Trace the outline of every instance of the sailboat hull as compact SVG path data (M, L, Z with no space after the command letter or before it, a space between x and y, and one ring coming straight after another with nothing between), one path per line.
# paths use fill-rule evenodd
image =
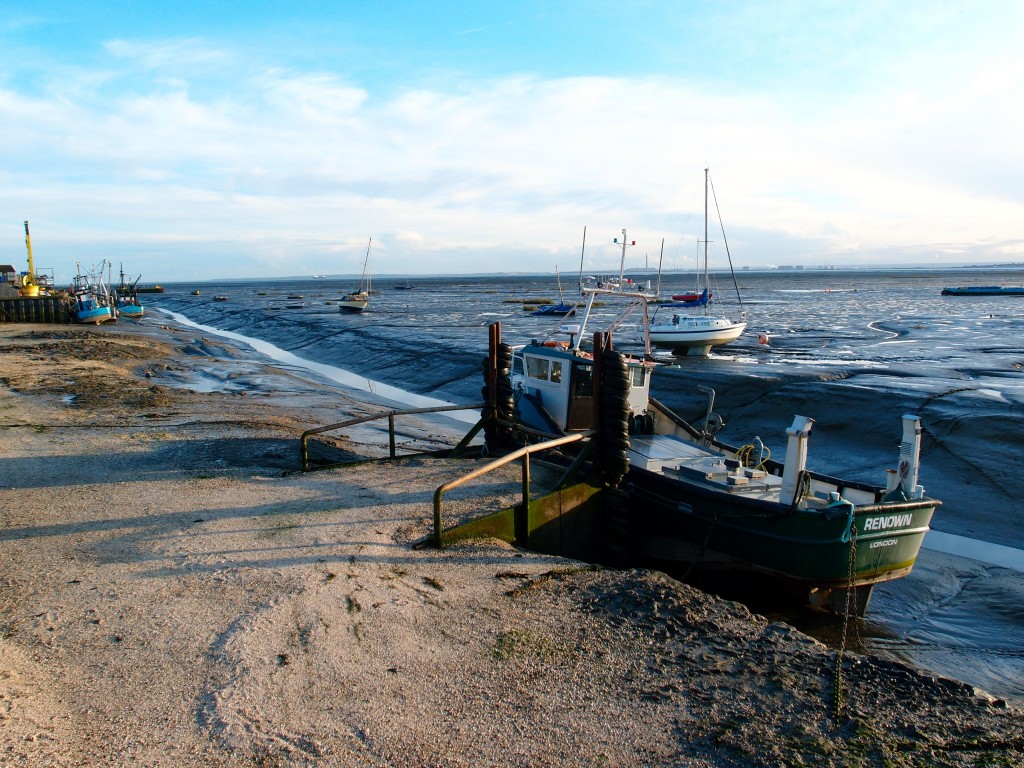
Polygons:
M358 313L364 311L367 307L369 303L369 296L364 293L362 294L352 294L344 296L338 303L340 313Z
M648 329L651 342L658 346L687 351L688 355L707 354L711 347L726 344L736 340L746 328L746 323L735 323L725 318L706 316L677 316L670 322L651 324Z

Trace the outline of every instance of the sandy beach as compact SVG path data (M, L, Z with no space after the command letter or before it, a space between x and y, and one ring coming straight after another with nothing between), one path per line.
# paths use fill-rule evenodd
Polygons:
M484 540L439 551L411 546L431 530L431 497L437 486L468 471L475 461L417 457L302 474L298 469L298 437L307 428L384 410L369 398L259 362L236 347L156 317L106 328L0 324L0 765L9 766L935 766L1012 765L1024 763L1024 712L980 690L881 659L832 650L797 631L650 571L601 569ZM520 481L515 467L455 495L458 509L515 504ZM458 439L457 424L436 419L402 421L399 447L427 450ZM367 458L387 455L386 423L340 436L334 447Z

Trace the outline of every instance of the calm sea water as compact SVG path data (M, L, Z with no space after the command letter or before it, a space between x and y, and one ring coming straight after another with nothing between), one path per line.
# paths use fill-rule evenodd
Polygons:
M1024 302L1018 297L941 297L940 290L950 284L1024 285L1023 270L871 271L784 271L738 273L739 288L750 332L733 344L715 350L714 358L762 366L769 360L756 334L769 333L772 364L785 365L849 366L856 363L893 367L896 374L911 372L914 376L981 372L1020 362ZM540 335L554 321L531 317L521 309L526 298L558 300L560 295L554 276L434 277L410 280L411 290L396 290L406 279L377 280L371 308L363 314L342 315L332 303L353 287L352 281L326 278L166 285L166 293L146 296L146 303L179 311L195 321L268 340L292 351L311 349L322 362L344 362L368 373L386 368L371 359L353 360L342 342L407 351L483 352L486 346L486 324L500 319L506 338L522 340ZM734 317L740 314L731 280L717 277L718 312ZM661 276L662 296L693 289L695 276L675 273ZM421 391L417 371L391 371L383 377ZM625 327L617 337L620 344L639 341L638 327ZM564 298L573 299L576 277L561 276ZM635 282L658 284L657 274L634 274ZM215 303L213 296L225 296L229 300Z
M667 351L657 355L671 366L654 378L654 394L688 417L704 406L690 396L694 379L714 383L721 402L747 400L730 418L734 425L779 432L798 407L816 416L830 408L822 387L841 380L845 409L857 411L841 431L858 433L854 452L823 447L823 457L854 476L875 471L874 463L858 458L873 442L898 443L899 432L878 436L873 420L898 422L900 414L877 411L932 403L935 441L926 460L934 465L929 489L946 504L937 514L934 527L982 543L966 559L926 552L911 577L877 588L869 618L859 628L865 647L973 683L1024 704L1024 574L1002 562L984 562L984 541L1009 546L1009 558L1024 548L1024 507L1020 498L1020 427L1024 404L1024 300L1019 297L942 297L941 288L951 285L1024 285L1024 269L962 270L740 272L738 278L741 309L730 278L720 276L713 287L720 300L715 313L747 318L748 332L736 342L716 349L707 360L674 360ZM317 364L337 367L409 392L460 402L478 401L488 324L500 320L504 338L515 344L538 338L566 320L534 318L522 309L528 299L560 300L559 287L553 275L377 279L370 309L359 315L341 314L334 302L354 287L351 279L316 278L266 281L226 281L165 285L166 293L143 296L147 308L164 309L211 328L255 338ZM694 275L671 273L661 277L661 296L694 289ZM641 330L637 323L616 331L616 346L640 350ZM808 388L784 401L772 400L774 386L793 379L807 382ZM576 276L561 276L562 298L574 301ZM827 640L834 630L811 620L804 627ZM634 282L658 284L657 274L633 273ZM611 318L615 308L605 305L597 313ZM999 472L1012 479L1008 489Z

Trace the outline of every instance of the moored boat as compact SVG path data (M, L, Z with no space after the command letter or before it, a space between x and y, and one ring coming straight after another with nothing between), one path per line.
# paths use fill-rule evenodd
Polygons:
M677 302L693 302L698 301L702 298L703 294L702 292L687 292L689 293L675 294L671 296L672 301ZM712 294L708 293L708 299L712 298Z
M535 439L597 429L595 456L610 500L605 506L606 547L621 561L667 563L721 573L759 583L771 578L804 602L829 611L864 614L875 584L907 575L912 568L939 501L927 497L918 482L921 427L918 416L905 415L897 468L884 473L886 481L876 485L841 479L808 468L808 445L814 419L797 415L787 433L785 461L774 461L759 437L735 447L716 439L722 423L713 410L714 394L710 389L707 415L701 425L691 425L650 396L650 382L659 365L648 355L627 357L612 349L610 332L595 334L592 347L582 346L595 296L627 298L628 306L608 327L619 327L622 317L646 312L647 295L584 286L588 298L581 325L563 327L569 341L541 340L508 349L508 384L495 387L504 392L504 421Z
M116 309L119 317L138 319L144 317L144 308L136 296L122 296L118 295Z
M1024 286L963 286L959 287L949 287L945 288L941 291L941 295L948 296L1024 296Z
M364 311L369 306L371 290L370 263L370 250L372 243L372 238L369 239L362 275L358 287L350 293L346 294L338 301L339 311L343 313L358 313Z
M677 312L672 314L671 319L653 322L649 330L652 343L672 349L690 356L706 356L713 346L720 346L736 340L746 328L746 323L732 321L726 317L702 314L694 315L681 314ZM668 309L679 305L671 304L663 304L660 309Z
M101 297L91 291L81 292L76 292L73 297L73 312L76 322L83 323L93 323L98 324L109 321L114 320L115 316L113 308L106 304Z
M703 258L704 256L703 285L699 273L697 292L673 295L673 303L662 304L651 319L648 330L651 344L671 349L678 355L695 356L707 356L713 346L720 346L737 340L746 328L746 321L734 321L723 315L712 312L713 294L710 289L708 262L708 203L709 171L705 167ZM738 285L735 291L739 300ZM730 271L732 274L732 265L730 256ZM732 277L735 286L735 273Z
M560 276L556 265L556 279L559 295L559 302L556 304L547 304L536 309L531 312L531 316L545 317L560 316L568 316L576 314L577 304L570 304L565 302L560 280Z
M120 274L120 282L115 291L117 314L126 318L139 319L144 316L144 308L138 297L136 287L141 275L130 282L126 280L122 263Z
M103 272L108 263L104 260L93 272L83 274L80 265L76 265L77 271L69 294L71 298L71 311L76 322L99 324L105 322L116 320L116 312L113 300L103 281Z
M574 315L576 311L576 305L568 304L561 302L560 303L541 306L529 313L532 316L544 317L559 316L567 316Z

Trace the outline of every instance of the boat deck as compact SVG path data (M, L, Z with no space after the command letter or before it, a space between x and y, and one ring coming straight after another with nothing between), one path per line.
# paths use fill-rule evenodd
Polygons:
M757 469L742 467L731 468L726 465L724 456L669 435L631 435L629 456L631 464L676 479L703 486L709 489L755 498L778 501L782 478Z

